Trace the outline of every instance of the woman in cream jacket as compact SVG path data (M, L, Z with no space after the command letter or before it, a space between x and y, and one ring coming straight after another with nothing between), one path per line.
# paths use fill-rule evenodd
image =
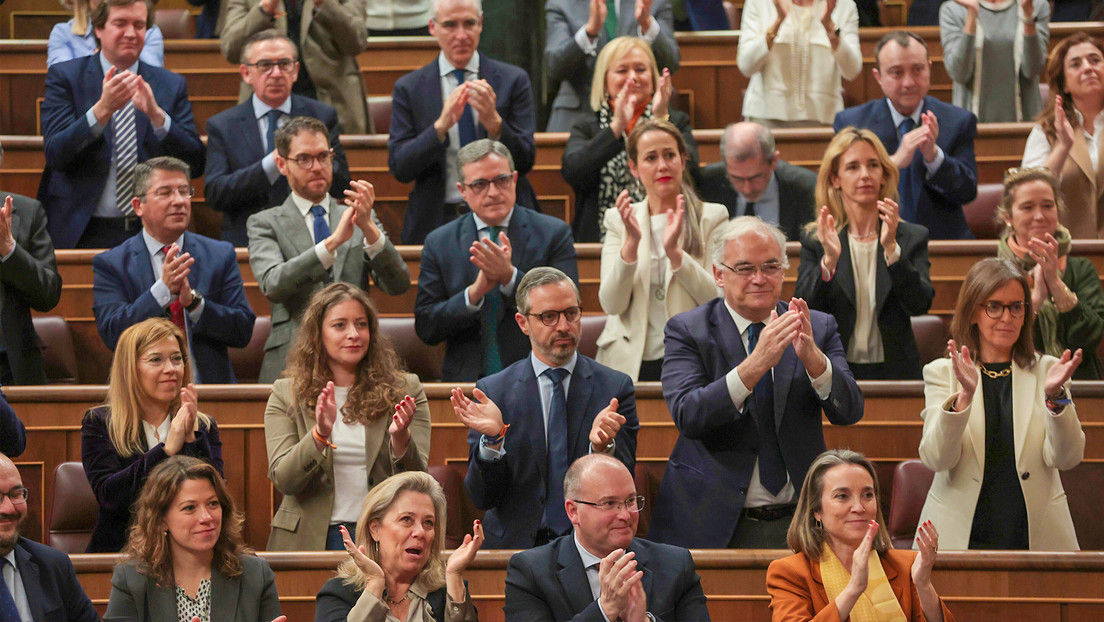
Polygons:
M603 245L599 299L608 319L598 342L598 362L627 374L635 380L658 381L663 357L663 330L669 316L693 308L717 296L718 292L708 260L710 238L715 228L728 220L727 208L719 204L701 202L694 192L685 170L689 152L677 127L665 120L646 120L637 125L629 135L627 149L631 174L643 185L646 195L642 202L630 203L628 190L620 192L616 210L607 210L604 219L607 233Z

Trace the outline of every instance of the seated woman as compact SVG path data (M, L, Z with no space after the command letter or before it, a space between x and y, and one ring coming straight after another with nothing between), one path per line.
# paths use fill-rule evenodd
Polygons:
M1052 98L1038 117L1025 145L1022 166L1027 167L1045 166L1061 179L1061 193L1072 208L1062 215L1062 221L1073 238L1104 238L1104 193L1098 191L1097 180L1102 164L1100 138L1104 128L1104 42L1080 30L1058 42L1050 53L1046 67L1046 77Z
M136 519L131 527L124 560L115 567L105 620L127 620L141 622L224 622L287 622L281 614L274 573L266 561L257 557L245 545L242 538L243 514L238 511L222 477L209 463L187 456L174 456L160 463L151 473L135 505Z
M635 381L659 381L664 350L664 328L670 316L693 308L717 297L718 291L711 269L709 242L716 227L728 221L728 213L725 205L702 202L695 192L686 170L687 148L677 127L664 120L644 120L629 133L627 144L630 172L643 185L646 193L645 200L632 203L626 189L617 197L617 210L607 210L604 219L606 234L603 244L599 300L608 317L598 341L597 361L627 374Z
M329 580L317 595L315 622L475 622L479 617L462 576L483 542L482 525L476 520L472 531L449 557L447 565L441 558L446 528L446 497L440 485L428 473L408 472L390 477L374 488L365 499L357 524L355 541L342 526L343 543L351 558L338 568L337 577Z
M575 192L575 215L571 224L575 242L600 242L604 236L604 212L616 207L616 198L627 188L633 201L644 200L644 189L635 183L628 166L625 137L641 119L669 119L681 133L688 150L686 169L695 175L698 168L697 145L693 138L689 118L685 113L668 108L673 88L668 70L664 68L661 74L649 44L638 37L618 37L605 45L597 57L592 85L590 104L596 114L590 119L578 122L572 130L562 157L562 175Z
M919 379L921 375L919 352L911 326L910 316L928 312L934 295L929 275L928 236L926 228L900 220L896 198L898 171L876 135L868 130L849 127L840 131L828 146L820 167L816 192L817 205L821 205L816 222L809 225L802 241L801 261L794 296L806 299L810 308L834 315L851 369L857 379Z
M86 552L118 553L126 543L127 530L131 523L131 506L140 493L146 477L155 466L170 456L181 454L206 460L222 473L221 443L216 422L210 417L198 412L196 391L192 383L184 336L170 320L152 317L123 331L117 344L111 370L106 403L86 412L82 422L82 460L87 477L100 506L96 524Z
M264 416L269 478L284 497L272 521L267 551L342 550L339 525L353 530L367 491L395 472L426 469L430 446L430 418L427 399L416 375L405 373L388 339L379 333L378 315L366 292L348 283L334 283L315 293L305 311L283 375L273 385Z
M931 521L919 525L916 541L919 553L893 550L881 511L879 485L873 465L860 453L843 449L827 451L816 458L808 470L787 536L787 544L796 554L772 562L768 568L767 585L773 622L861 620L872 621L954 622L955 618L941 600L931 582L931 573L937 554L939 535Z
M1083 458L1085 437L1066 386L1082 359L1082 351L1064 351L1060 358L1034 352L1032 334L1034 311L1028 276L1007 259L989 258L974 264L968 271L956 302L948 349L950 357L930 362L924 369L925 391L924 427L918 454L925 465L936 473L921 515L921 521L939 519L945 549L985 549L1067 551L1079 549L1059 471L1075 467Z
M91 55L98 51L99 45L95 36L91 16L96 7L100 5L103 0L60 0L62 5L72 9L74 18L66 22L55 24L50 33L47 51L47 66L66 61ZM151 14L139 59L142 63L160 67L164 66L164 52L163 33L152 21Z
M1032 307L1035 311L1034 340L1036 350L1057 357L1066 349L1082 349L1083 362L1074 372L1073 379L1104 379L1104 368L1096 352L1104 332L1104 293L1094 264L1087 258L1070 256L1070 231L1057 223L1066 209L1056 176L1044 167L1010 171L1004 178L1004 192L997 214L1006 225L998 250L998 256L1010 259L1031 276L1032 282Z

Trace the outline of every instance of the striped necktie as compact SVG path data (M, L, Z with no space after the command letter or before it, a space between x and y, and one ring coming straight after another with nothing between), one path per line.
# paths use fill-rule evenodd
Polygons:
M133 214L133 205L132 207L134 174L137 161L137 148L135 118L135 107L133 102L128 102L123 108L112 114L112 122L114 126L114 140L113 155L116 168L116 198L117 206L123 216L129 216Z
M0 572L0 622L20 622L21 620L12 592L3 576L5 573ZM12 563L5 557L0 559L0 569L5 569ZM13 569L13 579L15 576L14 567Z

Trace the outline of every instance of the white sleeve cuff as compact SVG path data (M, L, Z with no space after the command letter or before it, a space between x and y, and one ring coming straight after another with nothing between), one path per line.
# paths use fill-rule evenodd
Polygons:
M597 52L597 38L592 41L586 32L585 25L576 32L574 39L584 53L591 56L596 56Z
M831 361L827 356L822 354L825 358L826 366L825 370L821 375L816 378L809 377L813 388L821 401L826 400L830 394L832 383L832 372L833 370Z
M314 248L316 255L319 259L323 267L328 270L335 264L335 256L327 249L324 241L317 243Z
M161 279L157 279L151 287L149 291L160 307L164 308L168 306L172 299L172 295L168 287Z
M739 375L737 368L734 368L727 373L725 377L729 395L735 407L740 410L744 409L747 398L752 394L752 390L748 389Z

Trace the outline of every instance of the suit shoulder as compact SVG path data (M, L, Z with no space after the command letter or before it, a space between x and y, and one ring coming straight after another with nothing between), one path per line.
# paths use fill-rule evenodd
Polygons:
M0 190L0 198L6 197L10 196L13 200L13 206L16 211L24 210L43 209L41 202L34 198L19 194Z
M219 127L229 123L233 119L244 111L251 111L252 107L252 101L247 99L246 101L212 115L207 121L208 126L212 125Z
M150 78L156 81L162 81L165 83L178 83L182 84L186 81L183 76L165 68L147 64L141 63L139 70L145 77Z
M92 264L94 269L98 268L102 269L108 265L114 265L119 264L127 252L127 243L125 243L104 251L93 256Z
M477 382L478 386L485 387L484 391L492 391L513 381L526 372L525 366L529 366L528 373L532 373L531 359L527 356L513 363L497 373L484 377Z
M458 235L458 232L465 222L473 218L470 213L464 215L436 228L428 234L423 245L423 256L425 251L436 252L438 244L448 245L450 241Z
M651 557L663 557L665 563L670 563L682 560L688 560L693 567L694 564L692 555L688 549L679 546L655 542L639 538L635 538L633 543L647 551Z
M780 574L788 576L800 576L808 573L808 558L802 553L797 553L774 560L769 565L767 574L768 578L772 576L776 576Z
M519 214L522 214L522 218L528 219L541 228L561 234L565 232L570 233L570 226L563 220L559 218L541 213L527 208L514 208L520 209Z
M394 88L397 92L400 88L408 90L416 86L421 79L428 74L431 75L436 74L438 66L438 62L435 58L432 62L422 67L407 73L402 76L395 81Z
M283 206L281 205L276 205L259 211L249 216L247 220L247 226L253 225L254 223L258 224L273 222L278 212Z
M792 164L780 159L778 162L777 174L783 179L788 182L799 181L816 183L818 174L802 166Z
M37 561L42 564L57 568L63 568L67 567L72 570L72 565L68 555L58 550L46 545L24 538L20 538L19 542L19 546L24 549L27 553Z
M676 320L681 323L692 324L699 322L704 321L708 318L716 304L719 304L720 298L717 298L696 307L672 316L671 321Z
M520 551L512 555L508 563L508 569L518 569L539 567L543 565L547 565L555 556L555 542L551 542L538 547Z
M189 232L188 235L192 237L196 244L203 247L208 252L212 254L232 255L236 259L236 252L235 248L231 242L216 239L204 236L200 234L193 234Z
M627 383L631 386L633 384L632 380L627 374L604 365L589 357L579 354L579 362L586 364L592 369L594 374L609 384L617 384L619 385Z
M268 562L264 559L252 554L242 554L238 556L243 568L243 573L247 575L262 576L266 574L273 574Z
M928 229L922 225L907 222L902 220L898 224L898 229L908 237L915 240L922 240L927 241L929 234Z

